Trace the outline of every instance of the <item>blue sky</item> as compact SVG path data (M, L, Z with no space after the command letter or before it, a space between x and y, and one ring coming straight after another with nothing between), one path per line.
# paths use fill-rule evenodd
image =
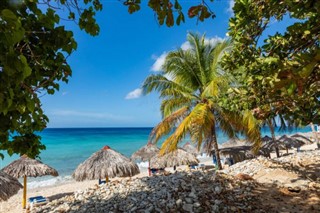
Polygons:
M229 1L216 1L211 6L217 16L215 19L197 23L195 19L186 19L186 23L170 28L158 25L151 10L145 6L137 13L129 14L126 7L118 1L102 1L104 10L96 15L101 31L98 36L92 37L81 31L74 24L67 27L73 30L79 47L69 58L69 62L74 72L68 84L61 83L60 91L52 95L44 95L42 99L43 107L50 120L48 127L151 127L157 124L161 119L159 108L160 102L156 93L146 96L141 96L139 88L146 77L158 70L164 58L166 52L185 46L187 32L193 32L206 33L208 39L218 39L226 37L229 18L231 14ZM180 1L185 9L191 6L192 1Z

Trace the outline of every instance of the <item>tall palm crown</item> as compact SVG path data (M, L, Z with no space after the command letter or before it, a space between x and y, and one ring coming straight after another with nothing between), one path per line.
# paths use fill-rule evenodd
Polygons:
M203 144L203 148L209 153L214 145L218 159L219 157L215 128L217 124L230 138L236 137L235 130L241 126L239 122L243 119L236 113L228 111L219 106L220 97L232 84L231 78L221 69L218 63L224 52L231 47L230 42L224 41L214 46L203 36L199 36L195 34L188 34L188 40L191 48L184 50L180 49L168 53L162 68L162 73L151 75L146 79L143 85L143 89L145 94L155 91L159 92L162 100L161 107L161 111L163 119L153 130L151 134L151 141L157 142L163 136L173 132L164 142L162 146L161 153L169 152L177 149L178 144L188 133L191 137L192 141L196 143L199 149Z

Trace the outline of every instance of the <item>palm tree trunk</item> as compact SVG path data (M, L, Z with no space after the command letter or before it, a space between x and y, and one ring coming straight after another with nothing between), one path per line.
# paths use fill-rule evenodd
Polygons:
M272 142L275 146L275 149L277 158L278 158L280 157L278 145L276 141L274 127L272 124L272 123L271 119L267 119L268 126L269 126L272 138Z
M222 170L222 168L220 156L218 146L216 135L216 131L215 128L213 128L212 141L215 152L217 163L218 169L221 170Z

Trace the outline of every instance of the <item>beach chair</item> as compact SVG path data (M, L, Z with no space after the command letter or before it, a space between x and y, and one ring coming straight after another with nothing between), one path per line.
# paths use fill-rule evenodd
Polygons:
M190 169L197 169L199 165L200 164L193 164L195 165L190 165Z
M156 174L158 171L159 170L155 168L151 168L150 170L152 175L156 175Z
M99 183L98 181L99 185L104 184L106 184L106 180L103 180L99 179Z
M48 203L48 199L45 197L41 196L38 196L34 197L30 197L28 200L29 204L31 209L35 206L43 205L47 203Z

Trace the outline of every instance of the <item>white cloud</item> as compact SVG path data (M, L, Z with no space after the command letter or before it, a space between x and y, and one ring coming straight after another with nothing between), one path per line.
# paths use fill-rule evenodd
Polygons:
M165 53L164 51L159 57L153 56L153 59L155 59L155 61L151 68L151 71L157 72L162 70L162 67L164 63L165 59L167 55L166 51Z
M211 43L210 44L213 46L217 45L216 44L221 42L225 40L224 39L220 37L216 36L215 37L208 39L206 37L205 42L205 44ZM189 42L188 41L184 42L181 46L182 51L183 50L187 50L191 48L191 46Z
M64 91L63 93L62 91L62 96L64 96L68 94L69 92L68 91Z
M224 41L224 39L220 37L216 36L214 37L209 39L205 39L205 43L208 44L208 43L212 45L213 46L217 45L219 43Z
M138 88L130 92L126 95L125 99L136 99L140 97L141 97L142 93L142 89L140 88Z
M188 41L184 42L181 46L181 49L185 51L186 50L190 49L191 47L190 43Z
M167 52L163 52L158 58L156 55L152 55L152 59L156 60L155 61L150 70L154 72L157 72L162 71L162 67L165 61L165 59L168 53ZM205 39L205 43L209 43L214 46L218 43L224 41L224 39L220 37L216 36L214 37L209 39ZM189 42L187 41L180 46L182 50L187 50L191 48L191 46Z
M173 74L164 74L164 78L165 76L168 80L173 81L174 79L172 75Z
M233 0L229 0L229 6L227 10L227 11L231 17L232 15L233 17L234 12L233 14L233 7L235 3L235 1Z

